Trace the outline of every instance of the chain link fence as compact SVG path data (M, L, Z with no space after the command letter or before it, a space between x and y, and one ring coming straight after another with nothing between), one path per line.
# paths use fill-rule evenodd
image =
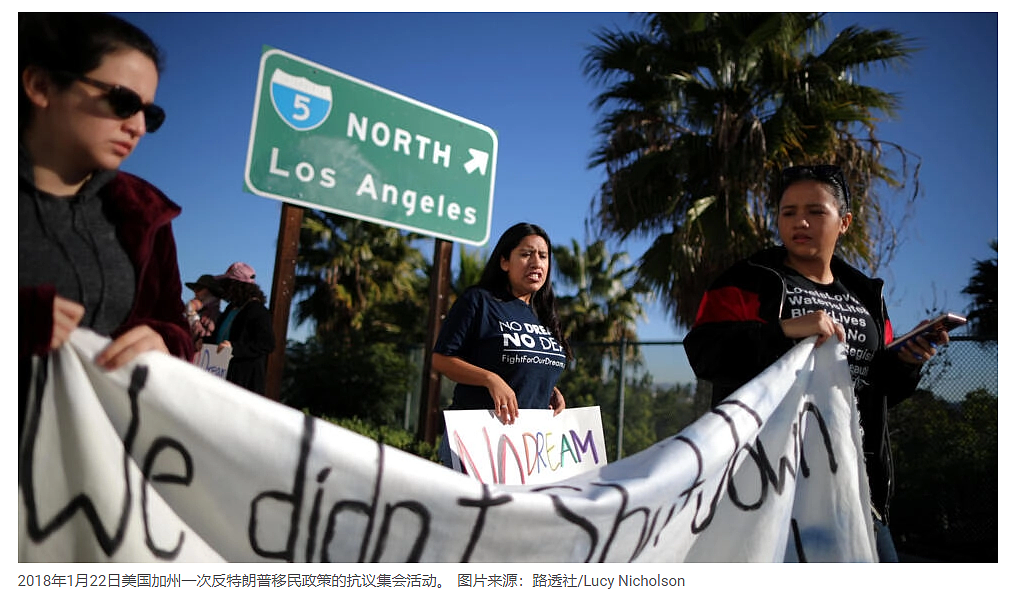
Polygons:
M996 342L952 337L952 341L924 367L919 389L912 398L891 410L889 419L895 470L895 491L891 511L891 527L899 553L909 560L930 560L952 562L997 562L997 503L998 499L997 454L998 350Z
M997 342L952 336L951 343L925 365L917 393L890 411L890 430L895 466L895 494L891 511L891 528L900 556L906 561L997 561L997 474L996 470L998 377ZM615 342L572 343L578 362L592 364L588 371L567 371L560 384L570 406L600 405L610 461L626 457L678 432L708 410L709 397L703 382L699 389L680 341Z

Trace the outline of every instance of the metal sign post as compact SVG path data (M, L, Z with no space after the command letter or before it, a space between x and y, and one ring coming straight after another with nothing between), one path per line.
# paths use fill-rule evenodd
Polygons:
M265 396L276 401L281 401L281 386L286 351L287 329L293 295L299 236L304 212L302 207L285 203L282 207L270 300L273 330L277 344L267 360L267 367Z
M441 324L448 309L448 297L451 274L452 241L436 240L434 249L432 275L430 287L427 335L424 353L424 362L422 378L424 382L419 410L420 414L418 436L426 442L433 444L441 429L439 399L441 382L439 374L431 370L431 358L434 345L437 340Z

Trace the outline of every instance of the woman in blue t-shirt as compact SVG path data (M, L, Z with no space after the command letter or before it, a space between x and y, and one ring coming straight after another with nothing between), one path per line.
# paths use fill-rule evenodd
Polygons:
M433 351L432 368L457 383L450 409L490 409L504 423L513 424L521 409L553 409L556 414L565 408L564 398L555 384L571 356L569 345L562 334L550 276L552 249L549 237L541 227L528 223L519 223L506 230L499 239L478 283L464 292L447 314ZM444 465L452 465L444 437L440 455Z

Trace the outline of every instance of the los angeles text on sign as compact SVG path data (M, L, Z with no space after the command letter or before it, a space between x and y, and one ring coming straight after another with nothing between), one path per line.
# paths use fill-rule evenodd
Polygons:
M258 195L466 244L483 245L489 238L497 152L497 136L490 128L282 51L268 48L262 53L245 174L245 188Z

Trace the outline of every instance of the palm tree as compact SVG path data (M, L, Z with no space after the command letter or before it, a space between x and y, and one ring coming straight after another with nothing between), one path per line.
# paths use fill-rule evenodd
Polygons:
M998 276L997 265L997 257L982 261L975 261L975 269L968 284L961 292L972 297L971 309L966 317L970 320L973 335L986 340L996 340L998 328L997 312L998 308L997 296L998 292L997 283ZM997 241L993 240L988 243L994 254L997 253Z
M410 245L415 237L401 234L398 230L325 212L309 211L305 216L301 231L295 292L303 297L297 304L295 318L299 325L310 320L315 323L317 334L324 335L346 334L351 330L370 329L397 333L406 325L416 324L416 320L397 321L395 308L406 302L418 307L406 314L416 317L418 312L423 315L425 275L423 257L419 251Z
M458 271L451 285L452 291L452 300L450 300L450 304L469 287L475 285L479 282L482 272L488 260L487 252L482 253L479 248L473 248L471 253L466 246L460 246Z
M288 346L283 393L285 403L323 417L357 417L381 425L394 421L401 413L406 395L414 388L414 369L406 352L424 338L425 322L416 320L426 312L428 278L422 253L410 245L414 237L386 227L317 211L306 211L301 230L294 293L300 298L295 310L296 323L313 322L316 334L304 342Z
M573 239L570 248L562 245L554 246L555 274L560 284L572 286L576 289L572 295L557 296L557 304L565 337L574 343L637 341L636 321L645 315L643 303L650 295L649 290L639 283L628 284L633 280L634 270L625 252L613 254L607 250L605 240L596 240L583 249L579 242ZM591 362L594 375L601 375L603 356L584 349L579 356ZM619 348L607 348L609 357L616 358Z
M659 293L677 324L691 325L704 290L730 263L774 242L774 177L781 168L795 163L833 163L842 166L850 177L855 221L839 251L845 257L872 272L894 248L897 233L876 192L877 183L901 187L907 173L906 150L876 138L876 120L896 113L898 96L858 84L857 76L872 67L902 66L912 51L909 40L894 31L846 27L818 53L812 50L825 34L823 15L811 13L710 14L698 13L645 14L642 32L602 31L583 62L586 75L606 88L595 100L595 109L605 112L596 126L602 141L592 155L591 167L605 166L607 176L594 203L600 233L622 239L634 236L653 240L637 264L641 282ZM895 152L901 160L899 171L885 165L885 152Z

